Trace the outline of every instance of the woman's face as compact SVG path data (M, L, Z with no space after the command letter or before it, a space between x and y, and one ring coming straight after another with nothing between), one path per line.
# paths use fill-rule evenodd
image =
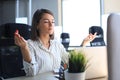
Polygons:
M38 26L37 26L40 31L40 33L45 34L50 34L48 35L53 34L54 30L54 22L55 24L54 17L53 16L47 13L45 13L42 17L40 21L39 22Z

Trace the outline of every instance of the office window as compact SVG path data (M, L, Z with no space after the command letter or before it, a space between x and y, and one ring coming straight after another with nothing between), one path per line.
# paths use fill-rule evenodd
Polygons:
M94 26L100 26L101 23L100 20L101 22L100 13L101 15L100 10L100 0L63 0L62 3L62 14L63 18L62 16L63 22L63 32L68 32L70 35L70 46L79 46L82 42L85 37L89 34L89 27Z

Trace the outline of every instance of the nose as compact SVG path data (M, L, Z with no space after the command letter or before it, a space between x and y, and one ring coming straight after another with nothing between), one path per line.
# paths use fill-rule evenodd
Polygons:
M49 26L54 26L54 23L50 21L49 24Z

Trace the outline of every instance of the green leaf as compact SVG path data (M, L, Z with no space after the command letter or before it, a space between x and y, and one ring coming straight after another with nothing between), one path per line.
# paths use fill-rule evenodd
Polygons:
M76 50L73 50L69 51L70 56L69 57L69 62L68 71L71 73L75 73L84 72L86 69L88 61L86 57L84 52L82 50L80 51Z

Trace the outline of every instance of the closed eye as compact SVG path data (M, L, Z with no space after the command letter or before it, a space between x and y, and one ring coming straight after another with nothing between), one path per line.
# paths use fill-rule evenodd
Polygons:
M49 23L51 22L48 20L44 20L44 23ZM50 23L55 23L55 21L53 21Z
M44 20L44 23L49 23L49 21L48 20Z

